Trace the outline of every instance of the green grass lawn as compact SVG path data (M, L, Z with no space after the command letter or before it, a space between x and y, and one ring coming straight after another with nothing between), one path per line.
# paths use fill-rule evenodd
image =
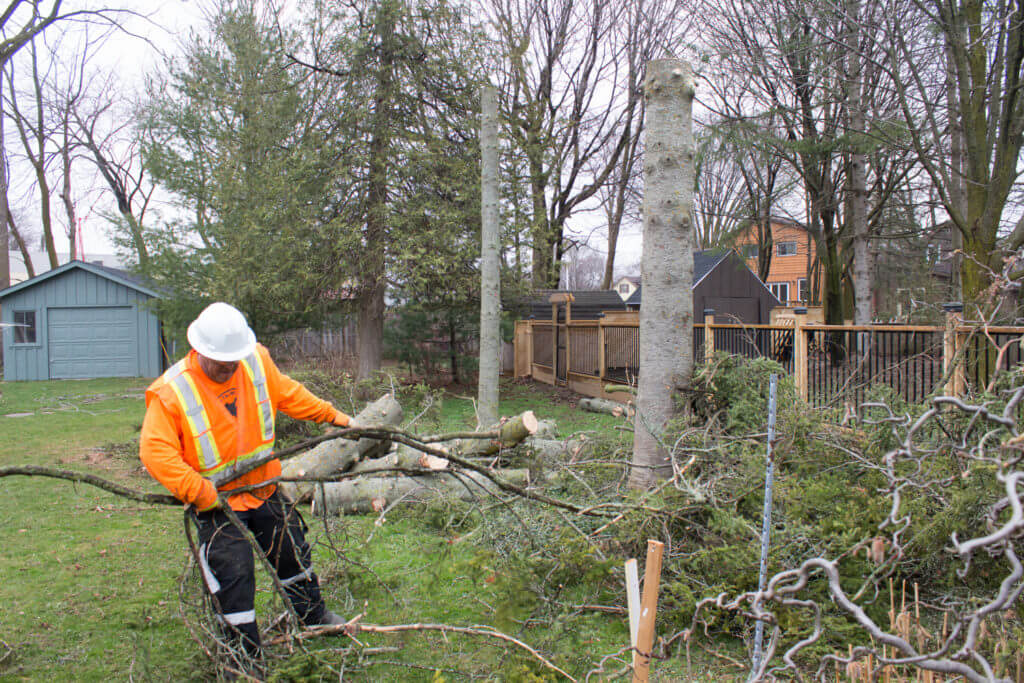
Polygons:
M180 509L141 505L86 486L35 477L0 478L0 642L0 680L205 680L213 671L188 635L179 611L179 582L187 557ZM526 596L528 557L509 562L495 549L493 536L470 524L459 525L460 509L410 507L392 511L383 523L370 516L308 521L328 604L343 614L365 613L365 622L385 624L424 622L491 625L534 645L576 674L586 674L588 664L629 642L624 616L568 609L573 605L596 602L623 604L625 599L579 582L558 597L567 607L560 618L534 619L539 609ZM139 466L135 444L144 411L143 379L0 383L0 465L39 464L89 471L141 490L161 490ZM496 680L541 680L542 670L513 649L459 635L411 633L391 636L360 635L366 646L402 649L346 661L346 680L464 680L466 672ZM500 411L507 416L531 408L543 419L556 419L562 436L586 430L629 437L613 429L619 419L579 412L572 401L536 384L504 383ZM308 645L317 660L299 653L275 668L272 680L338 680L340 670L324 671L323 662L343 662L330 649L352 645L331 639ZM472 427L472 402L448 394L414 428L422 433ZM657 663L654 680L683 680L684 662ZM264 580L259 597L260 619L269 617L271 595ZM3 417L11 413L33 413L23 417Z

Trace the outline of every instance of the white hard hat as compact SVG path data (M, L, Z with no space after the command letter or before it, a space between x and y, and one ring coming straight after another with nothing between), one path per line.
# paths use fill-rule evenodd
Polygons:
M253 353L256 343L255 334L248 325L243 314L239 310L224 302L216 302L205 308L189 326L187 332L188 343L200 354L215 361L226 362L238 361Z

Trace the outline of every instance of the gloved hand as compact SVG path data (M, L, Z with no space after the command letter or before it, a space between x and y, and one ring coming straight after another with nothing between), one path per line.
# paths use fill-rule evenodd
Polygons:
M337 419L332 423L335 426L347 429L354 428L366 428L367 426L360 423L353 417L348 417L347 422L342 421L342 417Z

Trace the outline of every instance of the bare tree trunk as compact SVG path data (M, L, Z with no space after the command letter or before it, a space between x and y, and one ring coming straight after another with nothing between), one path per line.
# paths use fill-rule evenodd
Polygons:
M645 299L640 315L640 362L631 485L638 488L649 488L656 480L671 474L670 454L661 439L667 423L676 412L674 398L677 391L688 388L693 368L692 329L693 229L692 225L694 144L692 134L693 75L689 65L680 60L664 59L649 62L645 87L648 120L644 169L645 181L642 265L642 277Z
M78 239L75 209L71 191L71 173L72 169L70 143L67 133L67 125L65 121L64 145L61 150L63 181L61 195L68 221L69 257L69 261L77 258Z
M497 92L493 87L485 87L481 94L481 144L482 160L481 181L482 185L481 262L481 290L480 335L477 417L479 425L490 425L498 420L499 392L498 388L500 341L500 290L498 216L498 137Z
M952 49L947 42L946 46L947 66L947 111L950 140L950 177L949 199L961 216L967 216L966 196L964 189L963 149L964 139L957 89L956 65L952 55ZM963 234L955 221L950 220L951 247L952 251L951 260L950 288L953 300L963 302L963 297L960 274L962 258Z
M847 176L848 215L847 220L852 227L854 253L853 259L854 317L856 325L865 325L873 320L873 279L874 269L871 260L869 225L867 210L866 168L867 156L862 150L866 131L864 71L860 51L852 49L847 53L848 65L846 76L847 112L852 140L849 169ZM859 0L850 0L848 4L850 47L859 46L861 31Z
M10 283L9 241L8 228L9 207L8 201L7 159L4 136L4 128L6 120L4 116L2 91L0 91L0 289L6 288ZM0 79L0 88L2 88L2 79Z

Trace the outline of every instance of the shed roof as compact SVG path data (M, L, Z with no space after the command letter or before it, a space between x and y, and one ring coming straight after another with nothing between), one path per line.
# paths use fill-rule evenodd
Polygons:
M693 252L694 266L692 288L697 287L701 281L732 253L730 250L709 250ZM642 286L639 286L625 302L627 307L637 307L641 305L642 291Z
M139 276L123 270L77 260L73 260L62 265L23 282L18 283L0 291L0 299L48 280L76 268L81 269L152 297L160 298L161 294L148 285L145 280Z
M612 290L553 290L545 289L535 291L533 295L527 302L529 314L538 319L551 319L551 305L548 300L551 295L557 293L571 293L574 298L571 308L572 319L597 319L602 312L610 310L626 310L625 304L617 292Z

